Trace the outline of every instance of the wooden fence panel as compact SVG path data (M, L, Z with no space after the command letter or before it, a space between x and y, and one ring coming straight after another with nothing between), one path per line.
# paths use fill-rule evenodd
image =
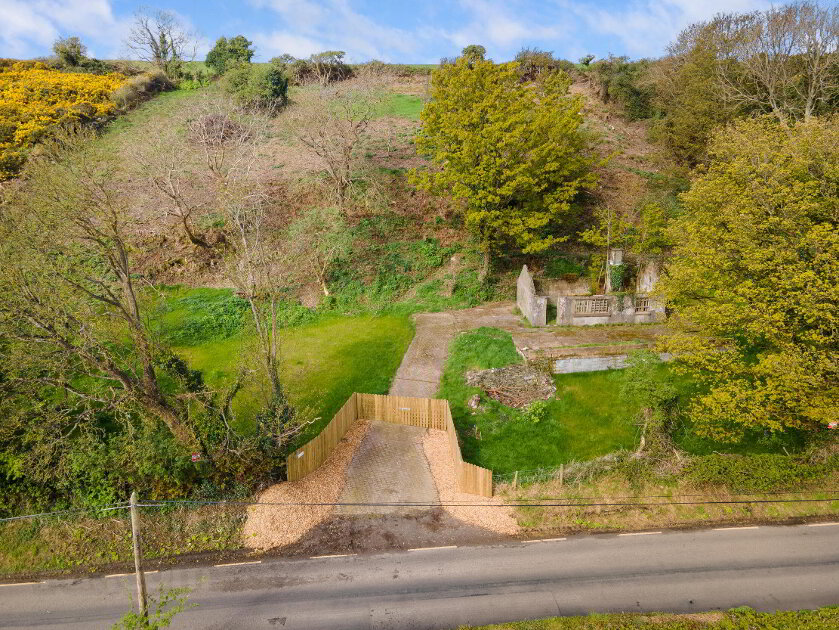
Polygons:
M354 393L320 434L287 458L288 480L293 481L299 479L315 470L327 459L353 423L358 419L377 420L406 425L443 430L447 432L452 460L458 481L458 489L462 492L484 496L492 496L492 471L463 461L448 401L435 399Z
M290 481L295 481L316 470L329 456L358 417L357 410L357 394L353 393L343 406L336 414L330 422L317 436L287 457L287 476Z

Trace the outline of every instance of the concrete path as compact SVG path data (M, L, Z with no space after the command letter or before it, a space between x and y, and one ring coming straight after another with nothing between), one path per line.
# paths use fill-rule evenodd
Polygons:
M164 570L147 576L149 594L156 594L159 587L191 586L190 603L198 604L173 618L172 628L232 629L253 628L372 630L389 628L435 630L552 616L621 611L699 612L747 605L762 610L813 608L838 603L836 577L839 572L839 523L833 526L769 527L661 533L657 535L612 535L580 536L555 541L434 549L394 553L289 560L266 558L258 564ZM132 606L134 575L107 578L52 580L36 584L0 587L0 628L106 629Z
M457 333L484 326L513 330L521 328L520 317L513 313L514 303L496 303L470 309L433 313L422 313L415 316L416 333L395 376L389 394L394 395L433 398L438 390L450 344Z
M649 347L664 330L663 326L639 325L623 325L592 327L530 327L515 311L515 304L511 302L489 304L469 309L434 313L415 314L416 333L393 380L389 394L394 395L421 397L436 397L450 345L457 333L481 327L495 327L510 332L518 351L529 358L540 356L594 357L627 352L627 342L636 341L639 348Z
M438 502L438 494L422 445L422 437L427 429L378 421L373 421L367 434L355 453L347 471L345 487L340 499L340 503L392 503L396 502L433 503ZM360 506L342 505L335 510L337 515L354 515L406 513L405 507L380 505L374 506ZM428 510L426 506L418 510Z

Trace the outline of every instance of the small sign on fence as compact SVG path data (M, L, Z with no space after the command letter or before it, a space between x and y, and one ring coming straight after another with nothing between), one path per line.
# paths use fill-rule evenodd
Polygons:
M191 461L193 462L197 462L201 460L201 453L197 452L193 452L191 456Z

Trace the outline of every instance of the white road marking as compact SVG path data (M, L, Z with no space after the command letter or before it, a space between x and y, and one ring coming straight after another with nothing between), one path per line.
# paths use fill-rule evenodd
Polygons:
M416 548L408 549L408 551L424 551L442 549L450 549L458 547L455 545L451 545L449 546L428 547L422 548Z
M558 538L540 539L536 539L521 541L525 543L547 542L564 541L567 539L563 537L564 538Z
M806 526L813 527L836 526L839 525L839 522L824 522L820 523L810 523Z
M32 585L41 584L44 582L35 581L33 582L28 582L12 583L0 584L0 587L18 586L25 585Z
M229 563L216 564L214 567L220 567L237 566L246 565L261 564L261 559L256 561L248 561Z
M741 530L750 530L759 529L759 526L743 526L741 527L726 527L714 528L714 531L720 531Z
M109 574L104 576L106 578L122 577L127 576L132 576L136 574L132 572L128 573ZM158 570L143 571L145 575L158 573Z
M345 557L355 556L357 554L334 554L330 555L325 555L311 556L310 559L330 558Z
M648 532L637 532L623 533L617 535L619 536L636 536L651 535L660 534L663 532L659 531L652 531Z

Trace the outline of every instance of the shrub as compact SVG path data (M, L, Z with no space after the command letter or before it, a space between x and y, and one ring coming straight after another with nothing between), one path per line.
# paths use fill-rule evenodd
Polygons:
M812 463L803 458L772 454L763 454L747 456L713 454L693 458L684 471L689 480L700 485L723 485L736 492L761 492L795 488L829 473L839 467L839 459L835 456L826 462Z
M109 95L125 81L125 76L116 73L101 76L79 73L60 72L49 68L41 62L17 63L4 63L0 64L0 180L14 176L22 165L26 151L43 137L55 126L74 123L110 114L115 109Z
M286 105L287 99L288 79L285 72L285 64L273 61L269 64L263 65L240 64L235 66L226 73L223 78L223 88L232 95L243 105L250 105L265 108L272 108Z
M546 277L551 278L563 278L571 281L571 276L579 277L585 274L585 266L579 263L562 256L558 256L551 259L546 263L544 272Z
M53 51L62 63L71 67L80 65L82 61L86 58L87 48L78 37L59 38L53 45Z
M549 417L549 401L545 400L536 400L525 408L521 410L519 414L521 419L532 424L537 424L545 420Z
M205 63L210 68L218 75L222 75L229 69L238 64L246 63L250 63L255 51L252 48L253 43L240 34L229 39L222 37L217 40L215 46L208 52Z
M162 91L172 90L175 86L162 70L153 70L130 78L111 94L111 100L122 109L128 109Z

